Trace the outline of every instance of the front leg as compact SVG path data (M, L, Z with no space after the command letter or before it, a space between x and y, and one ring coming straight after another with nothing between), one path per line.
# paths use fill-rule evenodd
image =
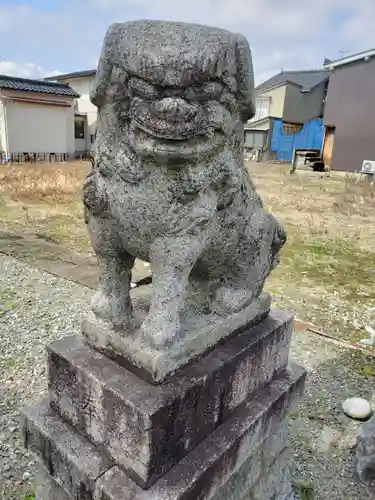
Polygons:
M128 327L132 316L132 306L130 297L131 275L131 271L134 264L134 257L124 252L116 254L112 253L97 255L99 270L99 289L92 299L91 306L93 311L97 316L110 321L116 329L124 329Z
M150 256L153 273L152 282L153 286L149 313L141 328L141 334L146 341L156 346L161 347L173 341L179 333L180 327L180 321L179 314L184 304L190 273L205 245L205 239L195 234L183 234L156 239L151 247Z
M112 322L113 326L118 329L124 329L128 327L132 314L132 309L130 297L131 277L131 272L134 265L135 258L120 246L116 233L117 226L110 217L106 218L98 217L91 214L88 207L86 210L86 220L91 241L94 250L97 258L99 274L99 290L93 297L91 303L92 310L98 317Z

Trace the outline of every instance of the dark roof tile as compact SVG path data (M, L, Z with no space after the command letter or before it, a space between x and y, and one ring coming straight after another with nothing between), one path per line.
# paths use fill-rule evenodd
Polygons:
M296 84L300 86L302 91L309 91L319 84L323 82L329 78L329 71L325 70L311 70L307 71L284 71L272 77L268 80L259 85L256 89L257 92L262 92L268 89L279 85L287 82Z
M41 80L21 78L4 75L0 75L0 88L5 89L18 90L16 91L35 92L63 96L75 97L77 98L81 96L68 85Z

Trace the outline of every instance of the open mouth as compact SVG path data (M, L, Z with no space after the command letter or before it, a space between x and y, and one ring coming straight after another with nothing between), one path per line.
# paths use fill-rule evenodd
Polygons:
M182 160L196 158L213 154L224 146L226 138L220 131L207 130L205 135L203 131L198 135L194 135L192 132L184 134L186 138L181 135L174 134L174 138L170 138L169 134L164 134L159 130L154 132L154 130L137 123L132 126L131 137L131 145L136 152L143 156L157 156L166 159L178 159Z
M139 120L135 120L136 126L145 133L151 136L162 140L182 142L193 139L197 135L203 135L208 136L213 134L213 128L198 126L196 124L189 122L180 122L176 123L154 118L152 124L146 124Z

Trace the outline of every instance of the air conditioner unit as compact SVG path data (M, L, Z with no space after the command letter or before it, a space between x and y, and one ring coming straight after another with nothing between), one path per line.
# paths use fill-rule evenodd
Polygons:
M371 161L365 160L362 165L361 173L364 174L374 175L375 177L375 161Z

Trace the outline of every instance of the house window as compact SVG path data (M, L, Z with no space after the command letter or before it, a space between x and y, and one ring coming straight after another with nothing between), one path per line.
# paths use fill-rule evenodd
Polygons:
M245 131L245 149L263 148L264 144L265 134L264 132Z
M283 123L282 127L283 129L283 134L286 135L294 135L301 131L302 127L302 125L298 124Z
M75 123L75 139L84 139L85 137L85 122L82 120L77 120L76 118Z
M269 116L270 106L270 98L268 97L258 97L260 98L256 98L256 112L254 118L251 120L254 121L260 120Z
M90 134L90 141L92 145L95 141L96 135L96 133L94 134Z

